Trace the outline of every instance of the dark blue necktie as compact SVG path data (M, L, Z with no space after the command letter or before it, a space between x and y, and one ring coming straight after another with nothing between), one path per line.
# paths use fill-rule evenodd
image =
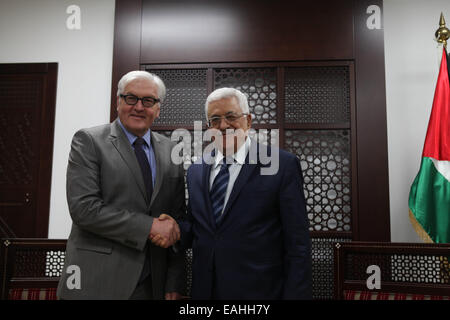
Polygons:
M152 195L153 189L152 177L151 168L147 157L142 145L146 143L144 139L138 137L134 143L134 149L136 157L140 166L143 177L148 199L148 203L150 203ZM140 276L139 283L142 283L150 275L151 271L150 263L148 253L144 261L144 265ZM146 250L150 250L147 247Z
M138 137L134 143L134 150L139 164L141 169L147 194L148 202L150 202L152 197L153 189L152 174L150 165L147 157L143 149L143 145L147 142L142 138Z
M225 160L221 165L220 171L215 178L212 186L210 192L210 196L212 204L213 214L217 225L218 224L223 210L226 193L229 180L229 172L228 168L229 164L228 165Z

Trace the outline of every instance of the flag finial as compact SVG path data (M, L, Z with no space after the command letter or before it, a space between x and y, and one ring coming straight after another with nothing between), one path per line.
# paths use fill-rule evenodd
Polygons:
M450 31L446 26L446 25L443 13L441 12L439 23L439 27L438 29L435 33L436 40L440 43L444 43L443 44L446 49L447 45L447 41L450 37Z

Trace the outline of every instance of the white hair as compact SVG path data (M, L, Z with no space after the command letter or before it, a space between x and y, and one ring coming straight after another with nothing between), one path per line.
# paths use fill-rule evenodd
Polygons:
M245 94L238 90L233 88L228 88L224 87L226 88L220 88L215 90L207 97L205 105L205 113L207 120L208 118L208 107L211 102L219 100L224 98L235 97L237 100L242 112L248 114L249 112L248 100Z
M149 81L155 83L158 88L158 97L162 103L164 99L166 94L166 88L164 82L156 75L149 72L140 70L131 71L126 74L119 80L118 85L117 96L119 97L123 93L126 86L132 81L138 79L145 79Z

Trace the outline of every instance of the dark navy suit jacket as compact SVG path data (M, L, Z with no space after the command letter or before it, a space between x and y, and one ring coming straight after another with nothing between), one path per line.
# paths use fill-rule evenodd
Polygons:
M263 165L260 160L249 162L249 153L236 181L219 224L214 221L209 193L209 186L211 167L203 160L190 166L187 173L187 181L189 196L188 219L180 222L183 247L193 247L192 284L192 299L311 299L311 244L309 234L309 223L306 212L301 169L299 161L295 155L279 149L279 171L273 175L261 175L261 168L271 164ZM260 147L256 142L252 141L250 149Z

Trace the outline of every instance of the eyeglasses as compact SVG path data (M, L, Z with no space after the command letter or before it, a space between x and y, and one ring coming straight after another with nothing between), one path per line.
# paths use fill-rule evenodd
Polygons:
M208 126L211 127L216 127L216 128L220 126L222 119L223 117L227 123L230 124L231 124L236 121L240 118L249 114L246 113L238 114L231 113L224 116L215 116L211 117L208 121Z
M137 104L140 99L141 101L143 106L147 108L150 108L154 106L155 104L160 102L160 99L158 99L151 97L145 97L139 98L136 96L131 94L127 95L120 94L120 97L123 98L128 105L132 105L133 106Z

